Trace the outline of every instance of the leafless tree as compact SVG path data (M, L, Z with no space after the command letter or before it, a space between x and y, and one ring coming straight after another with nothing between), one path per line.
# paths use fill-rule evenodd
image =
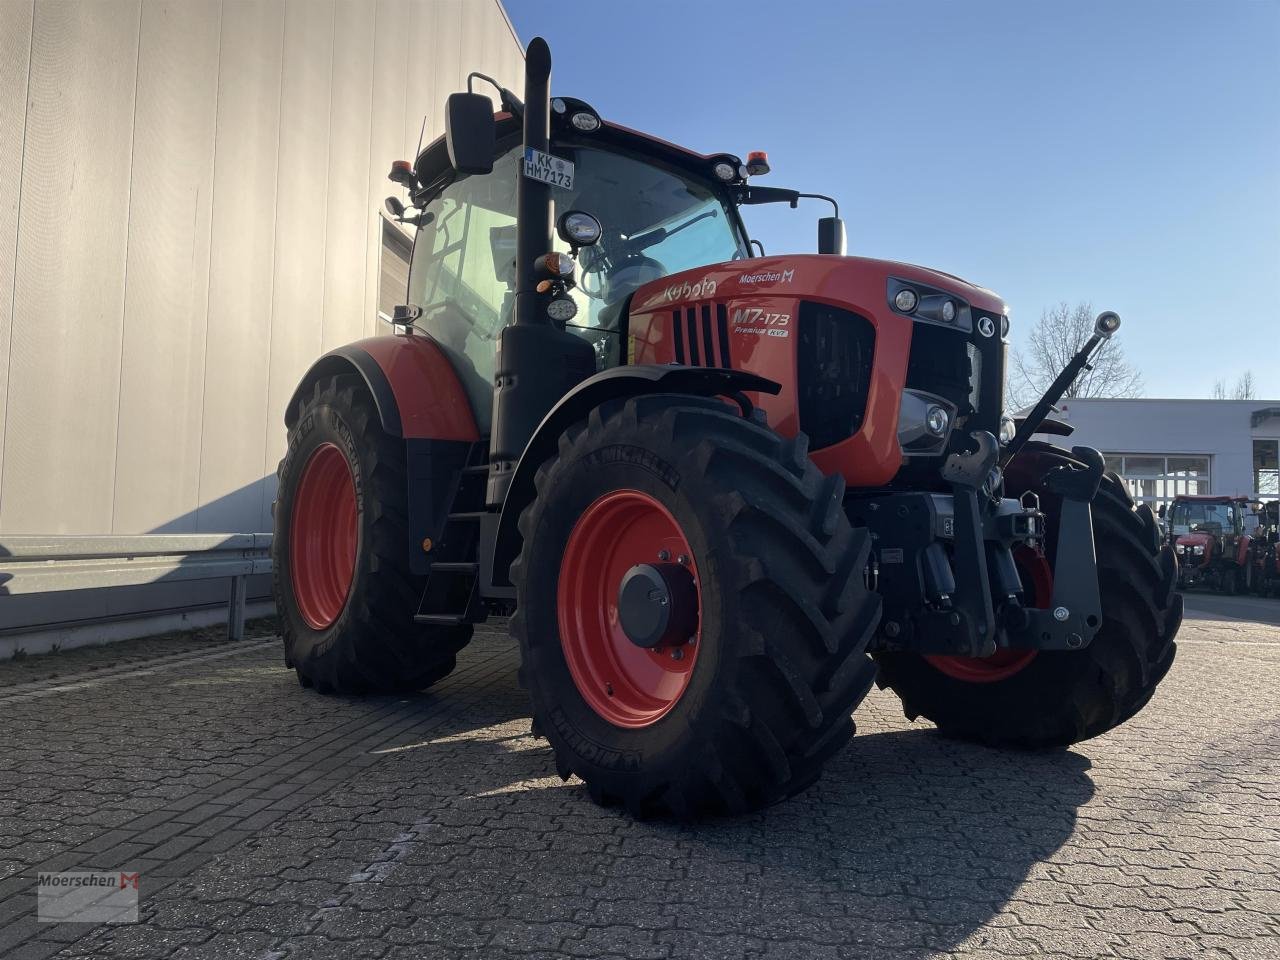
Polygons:
M1007 378L1007 406L1011 409L1021 408L1036 401L1094 332L1095 314L1089 302L1080 302L1073 309L1065 301L1044 311L1030 334L1025 351L1015 349ZM1084 370L1068 388L1063 398L1112 397L1134 397L1142 395L1143 385L1141 374L1127 362L1116 336L1098 348L1091 362L1091 369Z
M1241 400L1256 399L1256 383L1255 378L1251 370L1245 370L1238 378L1233 388L1229 390L1224 379L1216 381L1213 388L1213 399L1234 399Z

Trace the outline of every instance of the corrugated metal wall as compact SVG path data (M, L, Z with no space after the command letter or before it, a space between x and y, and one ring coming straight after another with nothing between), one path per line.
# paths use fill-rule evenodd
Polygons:
M284 446L283 406L306 366L329 347L379 331L374 312L380 268L382 199L395 189L384 177L393 159L411 157L426 113L428 140L442 131L443 96L463 88L466 71L481 70L518 90L522 51L497 0L0 0L0 534L269 531L275 467Z

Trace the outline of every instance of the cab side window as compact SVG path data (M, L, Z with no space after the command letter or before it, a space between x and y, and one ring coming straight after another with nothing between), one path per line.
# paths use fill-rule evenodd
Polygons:
M409 301L423 309L418 325L427 331L449 354L472 397L473 407L487 429L496 344L502 328L512 320L515 283L516 199L516 150L499 157L491 174L465 177L449 185L425 208L431 219L419 229L414 247L409 286Z

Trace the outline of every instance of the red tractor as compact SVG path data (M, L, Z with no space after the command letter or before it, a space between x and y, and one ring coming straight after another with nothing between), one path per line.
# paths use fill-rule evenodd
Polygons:
M1072 744L1114 728L1142 708L1172 664L1181 612L1176 563L1147 507L1137 507L1095 450L1030 440L1049 410L1120 321L1110 312L1029 417L1016 424L1002 410L1008 310L993 292L932 269L844 255L844 227L837 215L819 221L819 255L757 256L738 210L746 204L796 203L810 194L755 185L768 166L764 155L699 154L605 120L583 100L549 97L550 51L540 38L527 48L524 100L499 87L500 111L479 92L448 97L445 136L391 171L412 202L387 207L417 231L406 303L389 318L400 333L349 344L319 359L302 380L288 408L289 449L279 468L274 575L287 661L303 684L325 694L420 690L447 675L478 620L509 613L537 733L550 739L561 776L579 775L596 801L682 817L755 809L804 789L853 734L851 715L876 679L950 736L1036 748Z
M1169 527L1169 536L1180 562L1179 587L1186 589L1202 584L1229 594L1241 593L1249 585L1253 535L1257 528L1247 497L1181 495L1175 498L1166 515Z
M1280 500L1257 504L1257 527L1252 534L1247 567L1245 573L1246 588L1262 596L1280 596Z

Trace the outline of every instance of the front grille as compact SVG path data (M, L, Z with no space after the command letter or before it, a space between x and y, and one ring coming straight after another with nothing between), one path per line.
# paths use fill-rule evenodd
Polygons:
M875 342L875 329L867 318L846 310L806 301L800 304L797 355L797 373L800 426L809 436L811 449L821 449L845 439L857 432L864 418L870 382Z
M731 368L727 310L725 305L708 303L671 311L676 363L697 366Z
M925 323L914 323L912 337L905 387L939 396L954 405L962 416L971 412L971 380L973 371L966 334L960 331Z

